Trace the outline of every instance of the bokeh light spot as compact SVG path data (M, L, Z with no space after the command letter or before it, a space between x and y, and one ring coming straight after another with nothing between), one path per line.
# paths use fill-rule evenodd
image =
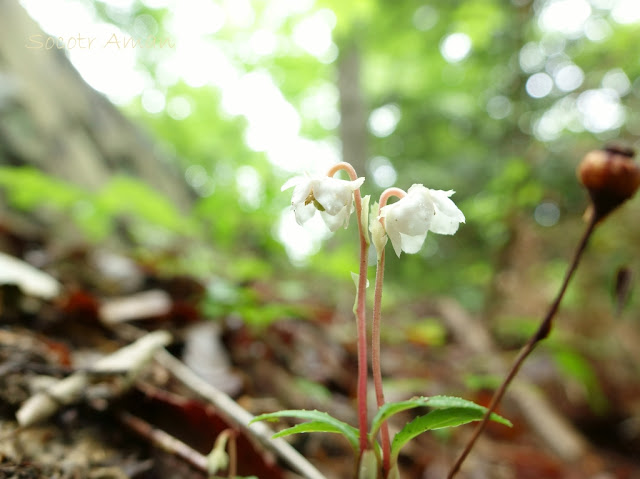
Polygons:
M487 112L491 118L498 119L504 119L510 114L512 110L512 106L511 102L507 97L499 95L500 96L495 96L489 99L486 106Z
M631 85L630 81L628 77L622 69L618 68L609 71L605 74L602 80L602 87L614 90L621 97L627 95L631 90Z
M382 156L378 156L371 159L369 166L374 181L379 187L384 188L392 186L397 181L397 173L395 169L388 158Z
M544 73L537 73L528 78L525 88L528 94L533 98L542 98L548 95L552 90L553 86L553 82L551 78L548 74Z
M599 89L595 90L588 90L580 94L577 100L577 108L581 115L581 119L585 128L591 132L598 133L617 128L623 124L625 119L625 112L619 101L619 97L615 91L610 89Z
M554 74L554 80L557 87L564 92L570 92L580 87L584 80L584 73L576 64L567 64L557 69Z
M544 64L545 60L545 55L540 45L534 42L529 42L520 49L519 56L519 63L522 70L527 73L532 73L540 70Z
M209 179L209 177L204 167L200 165L191 165L186 169L185 174L185 179L189 185L196 189L201 187L206 184Z
M294 27L293 34L293 38L294 42L308 53L320 59L328 55L333 56L332 51L332 30L335 26L336 22L335 14L330 9L322 9L307 17L302 20Z
M141 98L141 102L142 106L146 111L150 113L155 114L159 113L163 111L165 107L165 95L160 91L154 88L148 88L143 91Z
M640 1L636 0L618 0L615 5L611 13L613 20L620 24L630 24L640 22Z
M386 137L393 133L401 117L401 113L399 107L393 103L388 105L385 105L376 109L370 114L368 122L369 129L376 137Z
M456 63L462 61L469 55L472 45L471 38L465 33L458 32L446 36L441 43L440 47L440 51L445 60L450 63Z
M584 30L584 26L591 14L591 5L585 0L548 0L544 5L538 17L538 23L542 30L561 33L569 37L576 38L582 35Z
M534 218L537 223L542 226L546 227L550 227L555 225L559 221L560 215L560 210L558 206L555 202L550 201L546 201L541 203L535 208L534 213Z
M412 19L413 24L417 30L423 31L427 31L434 27L438 20L439 15L436 9L429 5L424 5L415 10Z
M192 111L192 107L191 103L188 99L183 96L177 96L170 99L167 104L167 112L172 119L179 120L183 120L187 118L191 115Z

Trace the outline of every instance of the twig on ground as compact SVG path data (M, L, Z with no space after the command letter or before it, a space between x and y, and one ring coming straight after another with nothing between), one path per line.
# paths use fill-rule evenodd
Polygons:
M57 412L60 407L79 401L82 397L91 381L92 375L85 371L77 371L66 378L54 381L45 391L38 392L25 401L15 415L20 426L29 426L46 419ZM124 391L126 387L130 386L140 372L151 359L156 352L171 341L171 335L165 331L155 331L144 336L127 346L97 361L91 370L98 372L126 371L124 385L120 392Z
M142 419L122 410L116 415L119 421L139 435L147 439L156 446L181 458L201 471L208 472L208 462L206 457L183 442L160 429L154 427Z
M197 376L184 364L166 351L162 351L155 356L157 361L168 370L181 382L199 396L208 401L217 408L221 415L256 439L264 446L278 455L285 461L297 472L307 479L325 479L323 475L302 455L283 439L272 439L273 431L263 423L256 423L248 425L254 416L240 406L231 398Z

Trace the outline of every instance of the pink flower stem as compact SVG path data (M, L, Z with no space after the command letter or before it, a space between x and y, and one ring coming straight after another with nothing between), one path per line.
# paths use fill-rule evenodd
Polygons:
M384 248L379 254L377 263L375 289L373 311L372 334L372 366L376 399L378 408L382 407L385 403L382 380L380 352L381 348L381 306L384 275L385 253ZM386 477L390 469L390 455L391 451L388 425L385 420L380 427L382 453L383 451L383 475ZM402 190L398 188L389 188L382 193L379 202L379 210L386 205L388 199L393 196L401 198L407 194ZM380 218L380 221L384 227L384 219Z
M383 250L377 263L372 328L372 366L376 399L378 408L382 407L385 403L382 380L380 352L381 332L380 333L382 288L384 275L385 250ZM388 425L385 421L380 428L381 442L383 457L383 474L385 478L390 468L390 439Z
M367 381L368 377L367 356L366 305L365 300L366 294L368 250L367 232L363 231L362 216L362 202L360 192L358 188L354 193L354 199L360 235L360 253L359 276L358 292L356 309L357 329L358 380L357 393L360 440L360 458L369 445L368 439L367 406ZM345 162L333 166L326 175L332 177L338 170L346 170L352 182L358 178L353 166Z

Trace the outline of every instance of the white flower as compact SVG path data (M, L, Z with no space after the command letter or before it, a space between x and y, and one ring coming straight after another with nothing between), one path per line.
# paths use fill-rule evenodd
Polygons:
M364 176L353 181L348 181L326 176L300 176L289 179L282 187L281 192L295 186L291 202L298 224L302 225L313 216L316 210L318 210L329 229L334 232L341 226L347 227L353 207L353 192L359 188L364 183Z
M449 198L455 192L429 189L420 184L414 184L408 191L406 196L395 203L383 207L380 212L380 217L385 219L385 229L397 255L400 256L401 252L412 253L418 252L422 246L428 231L440 234L452 235L457 231L459 224L466 222L463 214Z

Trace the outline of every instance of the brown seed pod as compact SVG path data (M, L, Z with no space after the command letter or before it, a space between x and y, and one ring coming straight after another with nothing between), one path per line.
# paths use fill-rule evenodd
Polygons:
M596 215L601 219L635 194L640 184L640 169L633 159L634 154L633 150L617 147L606 147L605 149L588 152L576 170L580 181L587 189L590 195Z

